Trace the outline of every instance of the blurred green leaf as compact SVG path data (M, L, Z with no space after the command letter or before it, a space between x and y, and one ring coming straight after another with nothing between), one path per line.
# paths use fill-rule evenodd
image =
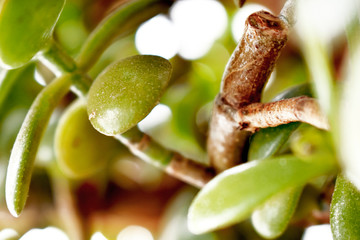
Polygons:
M87 178L104 169L104 168L114 154L114 150L118 142L112 138L104 136L95 130L91 125L87 117L86 104L85 100L80 99L71 105L62 116L57 127L55 135L55 141L54 145L58 163L60 168L68 177L75 178Z
M7 99L8 96L17 78L22 70L23 69L17 69L13 70L4 70L0 72L0 115L3 115L4 110L3 108Z
M189 232L187 225L187 212L192 200L196 194L197 190L190 188L183 189L173 197L173 199L167 207L164 215L161 222L162 224L162 229L160 235L159 240L169 240L167 239L176 240L214 240L218 239L214 233L210 233L199 235L195 235Z
M295 187L281 192L267 200L266 202L255 210L252 215L252 222L254 227L259 234L265 238L270 239L276 238L283 234L287 227L296 209L303 187Z
M1 34L0 43L0 58L2 63L9 68L16 68L20 67L31 60L37 52L45 48L49 40L52 36L52 32L65 3L65 0L54 0L50 1L36 0L29 1L27 0L3 0L0 4L0 30Z

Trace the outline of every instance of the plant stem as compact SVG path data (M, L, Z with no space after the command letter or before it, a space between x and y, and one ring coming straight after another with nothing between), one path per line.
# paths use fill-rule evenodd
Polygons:
M77 68L74 60L53 40L49 43L49 46L43 51L38 54L37 57L43 64L47 67L58 77L62 75L63 74L74 72Z
M7 171L5 191L7 205L10 212L13 216L18 217L23 210L28 194L32 173L33 166L39 145L51 115L56 106L69 89L71 84L72 78L72 74L66 74L59 78L58 78L40 92L33 103L22 125L15 141L11 154Z
M139 25L145 21L159 14L168 10L170 6L170 2L161 0L135 0L124 4L117 10L104 19L92 33L84 44L77 59L78 66L81 71L86 72L94 65L101 55L116 37L123 36L138 28Z
M302 122L310 124L320 129L329 130L329 125L325 116L321 112L320 107L315 99L306 96L297 97L263 104L261 103L256 103L250 104L238 110L235 117L239 123L241 130L254 131L258 128L274 127L292 122Z
M170 151L164 148L154 141L147 135L143 133L136 127L121 135L116 135L115 138L117 139L130 149L130 151L141 159L163 170L169 174L189 184L200 188L204 186L208 181L214 177L214 171L210 168L201 164L186 158L179 154Z
M0 73L0 116L3 115L3 108L6 100L17 78L23 69L19 68L21 69L7 70L2 70Z
M241 132L238 126L221 106L226 105L234 109L238 109L251 103L259 102L262 90L272 71L282 48L285 44L287 40L288 28L282 19L264 11L260 11L249 16L247 20L244 34L240 42L234 51L226 67L221 85L221 89L214 106L207 147L210 160L218 173L241 162L241 153L246 141L248 133Z
M40 61L54 73L58 77L64 74L69 73L79 72L78 68L75 62L61 47L58 43L52 40L48 48L37 56ZM73 82L71 90L79 96L85 96L90 88L92 81L93 80L84 73L82 74L74 74L72 78Z

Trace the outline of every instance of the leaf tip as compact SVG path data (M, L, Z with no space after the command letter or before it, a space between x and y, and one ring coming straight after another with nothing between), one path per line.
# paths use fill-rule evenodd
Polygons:
M21 213L23 208L18 206L17 205L15 200L13 196L7 192L6 195L6 201L7 207L11 215L17 218L18 217L19 217Z

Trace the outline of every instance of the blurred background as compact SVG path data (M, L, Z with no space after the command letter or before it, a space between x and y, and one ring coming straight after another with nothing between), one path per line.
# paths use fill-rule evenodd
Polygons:
M19 218L12 217L7 210L4 198L4 177L13 142L30 105L36 95L54 75L39 63L31 63L15 76L18 80L0 114L0 230L0 239L42 239L79 239L83 237L94 240L109 239L165 240L242 239L261 239L254 231L248 221L234 227L216 232L198 236L190 234L186 227L187 208L198 190L187 185L136 158L118 142L113 143L113 153L99 171L85 178L69 177L57 167L53 146L56 126L63 111L75 98L75 94L69 93L54 114L38 154L26 209ZM171 82L159 105L138 126L162 145L200 162L207 163L205 144L212 103L218 91L225 66L243 32L245 20L250 13L264 9L278 15L285 0L248 0L240 10L232 0L179 0L174 2L168 13L159 15L142 24L135 32L115 42L103 55L100 60L91 70L89 75L94 78L109 64L117 60L137 54L149 54L158 55L170 60L174 68ZM54 37L72 57L76 57L82 45L90 33L103 18L127 0L68 0L54 32ZM302 52L299 31L295 28L264 91L262 101L266 102L288 87L309 81L309 72ZM321 189L309 188L303 198L291 226L281 239L318 239L316 233L321 227L321 239L331 239L327 216L322 214L318 196L324 194ZM335 75L340 75L342 62L347 52L343 29L330 22L329 27L323 26L325 37L330 42L328 51L332 59ZM312 224L326 224L309 228L304 236L305 229Z

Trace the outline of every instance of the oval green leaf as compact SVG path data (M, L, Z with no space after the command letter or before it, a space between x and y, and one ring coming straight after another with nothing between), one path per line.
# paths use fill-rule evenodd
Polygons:
M310 161L303 161L293 156L284 156L262 161L255 161L243 164L223 172L210 181L200 192L194 200L189 210L188 219L188 226L191 232L198 234L229 226L248 218L253 210L262 204L271 197L285 190L296 186L303 185L308 181L318 176L324 175L335 170L336 166L335 161L332 156L323 156L315 157Z
M360 239L360 191L348 180L343 176L339 175L337 178L335 188L332 199L330 213L330 220L332 232L334 240L353 239Z
M91 176L102 170L114 155L116 147L118 143L115 139L102 135L92 127L87 117L86 102L82 100L79 100L69 107L66 112L61 118L57 127L55 135L55 151L58 163L60 168L65 175L71 178L83 179Z
M88 97L88 114L91 122L95 129L104 134L113 136L124 132L134 126L146 116L158 102L170 78L172 67L168 60L157 56L145 55L139 55L130 57L113 64L106 69L96 79L90 89Z
M49 1L39 0L3 0L0 4L0 31L1 35L0 40L0 62L7 68L16 68L22 66L33 58L35 54L44 48L52 36L53 30L65 3L65 0L53 0Z

